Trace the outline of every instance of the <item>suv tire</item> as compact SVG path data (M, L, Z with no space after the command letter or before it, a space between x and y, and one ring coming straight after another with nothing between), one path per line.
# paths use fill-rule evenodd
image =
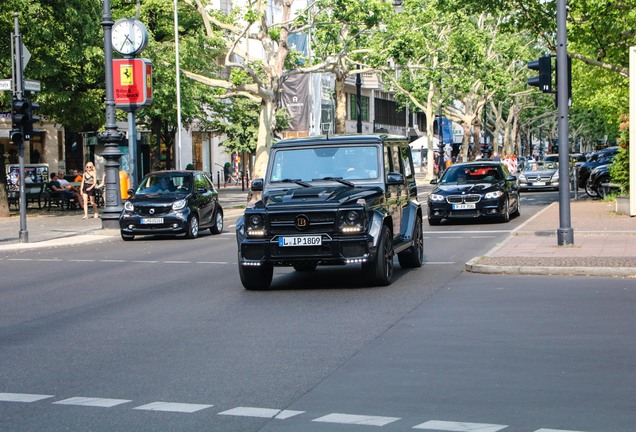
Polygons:
M398 254L398 260L402 268L417 268L422 266L423 258L423 245L422 222L421 218L417 218L412 232L413 245L404 251Z
M387 226L384 225L381 232L375 257L372 261L362 264L362 270L365 281L374 286L387 286L391 284L393 275L393 251L391 233Z

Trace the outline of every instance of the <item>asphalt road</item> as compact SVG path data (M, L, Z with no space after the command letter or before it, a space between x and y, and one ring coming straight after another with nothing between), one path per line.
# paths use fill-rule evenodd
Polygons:
M524 194L522 216L507 224L491 223L451 224L425 228L426 263L421 269L403 270L396 264L396 280L390 287L370 288L363 286L357 266L321 268L310 274L276 268L271 291L250 293L242 288L236 270L236 243L229 220L224 234L194 240L151 238L20 252L2 252L0 262L0 431L363 431L368 430L499 431L539 431L626 432L636 425L636 344L634 340L636 292L633 281L618 279L483 276L462 272L466 261L489 250L557 194Z

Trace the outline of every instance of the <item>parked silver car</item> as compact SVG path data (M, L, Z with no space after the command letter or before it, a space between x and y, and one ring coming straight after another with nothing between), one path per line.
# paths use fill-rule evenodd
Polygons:
M559 186L559 181L558 162L535 161L533 162L527 162L518 176L519 182L519 186L521 190L540 190L551 189L558 190Z

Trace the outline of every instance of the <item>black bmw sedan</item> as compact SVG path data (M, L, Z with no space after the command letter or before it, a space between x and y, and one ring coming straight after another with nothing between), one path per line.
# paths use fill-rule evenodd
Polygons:
M201 229L210 229L213 234L221 233L223 226L223 210L218 199L218 193L211 180L206 173L199 171L154 171L145 176L137 188L129 191L130 198L124 203L124 208L119 219L122 240L132 240L137 235L170 235L185 234L186 238L196 238Z
M519 188L517 178L509 173L508 169L502 163L493 161L475 161L473 162L461 163L453 165L446 170L439 181L434 180L430 183L437 185L428 198L428 220L430 225L439 225L443 219L470 219L482 217L489 217L496 218L507 223L511 217L520 215L519 196Z

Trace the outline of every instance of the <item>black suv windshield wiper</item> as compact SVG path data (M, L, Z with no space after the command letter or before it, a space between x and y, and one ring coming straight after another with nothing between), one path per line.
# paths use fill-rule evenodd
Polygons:
M295 183L304 187L311 187L311 185L299 179L281 179L283 180L276 181L272 181L272 183L278 183L276 182L287 183Z
M324 178L314 179L312 180L336 181L347 186L351 187L355 187L355 184L347 180L345 180L341 177L322 177Z

